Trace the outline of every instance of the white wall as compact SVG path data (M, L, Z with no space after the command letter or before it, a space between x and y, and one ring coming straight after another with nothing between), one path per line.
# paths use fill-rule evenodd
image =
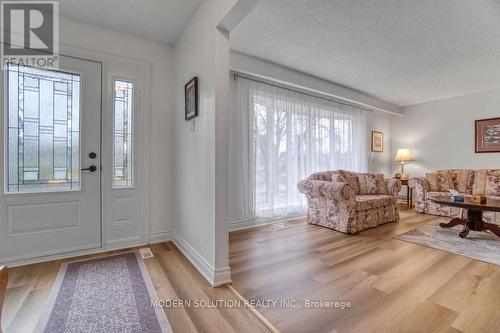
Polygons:
M250 74L262 78L271 80L310 91L314 93L326 94L349 102L354 102L372 108L377 108L383 111L396 114L402 114L402 107L348 87L294 70L274 63L237 52L232 51L230 56L231 58L231 69L237 72Z
M391 120L400 118L400 116L392 115L381 111L375 110L369 113L367 121L368 133L368 143L367 145L369 154L368 163L368 172L381 173L389 178L393 176L391 172L391 163L392 159L391 150ZM371 132L373 131L383 132L384 136L384 152L371 152Z
M150 147L151 151L150 170L150 184L146 184L150 191L150 234L155 235L162 235L172 230L175 190L173 182L175 175L171 167L174 162L173 127L174 125L172 108L173 104L173 49L163 44L64 18L61 18L60 27L60 38L61 44L70 46L125 58L147 62L151 68L150 97L151 101L150 120Z
M410 148L416 160L407 164L404 171L412 176L420 176L431 170L453 168L500 168L500 153L475 153L474 128L474 121L478 119L500 117L500 88L476 93L411 106L404 108L404 117L392 119L392 133L391 148L393 156L398 148ZM392 167L393 172L397 172L398 164L394 163Z
M175 206L176 216L174 225L175 239L181 249L195 266L211 284L217 285L230 280L228 256L227 207L228 203L227 186L227 149L228 145L227 130L227 107L229 71L229 42L227 34L221 32L215 27L236 1L230 0L205 0L174 47L175 91L175 181L176 195ZM184 85L194 76L199 77L199 116L193 121L184 121Z

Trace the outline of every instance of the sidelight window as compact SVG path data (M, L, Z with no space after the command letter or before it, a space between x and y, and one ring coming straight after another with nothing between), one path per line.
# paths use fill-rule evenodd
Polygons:
M133 123L134 119L133 114L134 110L133 91L133 82L122 80L114 80L113 85L114 89L113 102L113 122L114 126L113 135L113 187L118 188L133 187L133 141L134 137L133 132Z

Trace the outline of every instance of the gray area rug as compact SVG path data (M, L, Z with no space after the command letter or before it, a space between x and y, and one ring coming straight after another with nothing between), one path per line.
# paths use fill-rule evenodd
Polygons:
M48 300L45 311L36 327L35 332L53 333L66 332L133 332L166 333L171 331L168 322L162 309L153 307L151 300L157 298L155 290L148 273L139 254L135 252L129 252L120 254L64 263L55 282Z
M452 228L442 228L437 225L441 222L449 222L442 220L430 224L424 225L395 237L394 238L416 244L438 249L494 264L500 265L500 238L489 232L484 232L470 231L469 235L464 240L457 235L462 230L462 226L456 226Z

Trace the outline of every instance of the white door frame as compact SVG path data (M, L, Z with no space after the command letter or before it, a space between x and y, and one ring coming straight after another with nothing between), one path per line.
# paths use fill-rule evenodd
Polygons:
M136 73L138 82L142 86L137 95L136 108L140 113L139 121L135 127L135 161L135 179L137 186L139 205L139 226L138 237L114 240L107 243L110 236L107 232L109 221L104 220L104 216L110 216L109 212L105 213L106 207L103 207L104 198L101 198L101 233L102 237L101 248L47 255L39 257L22 259L9 262L9 266L17 266L32 263L58 259L93 253L105 252L109 250L149 244L150 240L150 202L149 198L150 170L150 78L151 64L145 61L128 58L76 47L64 44L60 44L60 53L66 56L102 63L101 94L101 125L105 114L110 114L114 108L107 98L111 92L112 87L107 85L105 78L120 77L123 69L127 69L129 73ZM103 184L110 183L110 175L104 168L101 177L101 196L105 193ZM105 153L103 149L103 141L101 138L101 153ZM111 168L111 165L102 165ZM100 137L105 137L103 132ZM101 158L101 164L105 159Z
M143 96L144 92L144 71L138 66L125 66L107 63L103 76L103 105L102 128L101 133L103 133L101 144L103 153L102 160L103 165L111 166L102 172L101 192L103 197L102 202L102 224L103 246L106 250L140 245L149 243L149 223L143 223L143 215L139 212L144 211L144 201L141 193L148 192L143 179L141 178L143 171L148 169L148 161L144 155L144 135L150 132L144 130ZM133 97L134 111L133 123L134 129L133 166L133 188L112 188L112 147L111 136L107 132L112 127L113 99L113 80L125 80L133 83ZM115 212L121 200L122 213L129 211L129 216L115 217ZM134 206L137 212L130 211L130 206Z

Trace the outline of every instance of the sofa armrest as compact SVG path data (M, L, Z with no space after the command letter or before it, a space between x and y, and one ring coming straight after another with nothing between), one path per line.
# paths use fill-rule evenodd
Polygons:
M430 185L428 181L425 177L422 177L418 178L414 178L410 179L409 184L411 188L415 189L416 197L416 204L415 208L417 213L426 213L426 206L425 204L426 192L430 191Z
M298 182L297 187L300 192L313 197L325 197L329 199L341 201L345 200L349 200L355 196L352 188L347 183L343 182L337 182L323 181L306 179Z
M386 187L388 194L392 196L397 197L399 192L400 192L402 185L401 181L398 179L393 178L391 179L386 179L385 182Z
M430 185L428 181L425 177L418 177L410 179L409 184L410 187L416 189L418 192L419 190L424 192L426 191L430 191Z

